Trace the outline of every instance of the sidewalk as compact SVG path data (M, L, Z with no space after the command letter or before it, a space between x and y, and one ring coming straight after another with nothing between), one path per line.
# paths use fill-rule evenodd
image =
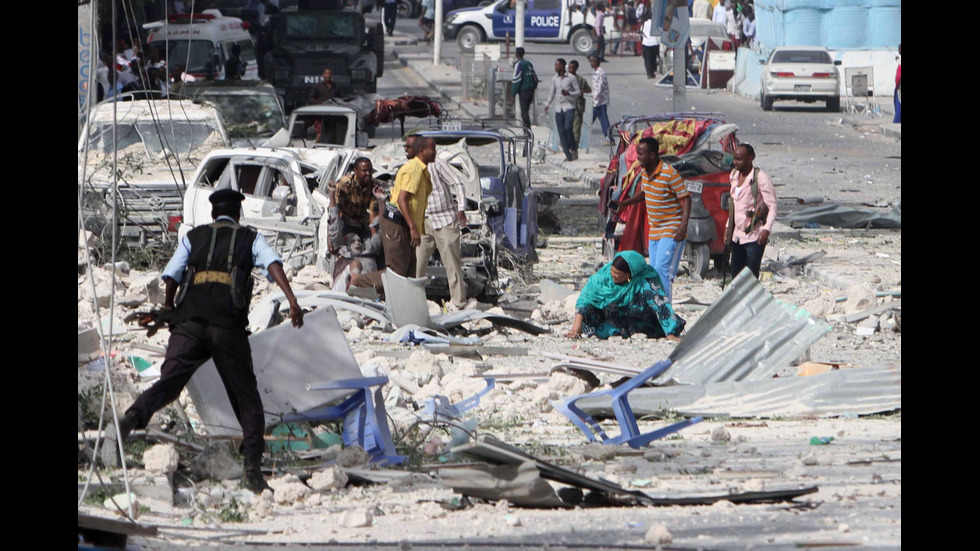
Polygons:
M392 48L393 56L401 65L409 68L439 93L439 100L449 109L465 113L464 118L485 119L489 118L489 102L485 99L470 100L462 97L461 73L457 67L444 65L433 66L431 52L397 52ZM609 147L598 146L590 148L588 152L580 151L578 161L566 161L561 154L545 154L544 163L560 170L563 175L581 178L582 182L593 189L597 189L610 159ZM532 127L537 147L543 147L551 135L548 125L537 125ZM417 43L414 38L403 35L399 37L396 29L395 36L388 39L388 45L409 45Z

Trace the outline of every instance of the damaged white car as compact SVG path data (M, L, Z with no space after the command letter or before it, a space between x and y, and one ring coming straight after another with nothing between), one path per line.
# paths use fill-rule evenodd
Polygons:
M230 145L223 121L214 107L183 99L136 99L132 96L123 96L118 102L108 101L95 105L90 112L78 142L78 181L84 228L110 241L112 235L107 231L115 214L119 242L130 247L141 247L154 240L169 243L177 229L184 192L197 165L209 151ZM118 182L117 194L112 193L114 179Z
M361 154L355 149L240 148L214 151L204 159L189 185L183 199L183 216L179 231L181 238L194 227L212 222L209 196L218 189L233 189L245 195L241 224L256 228L282 256L284 262L297 268L314 262L325 253L327 241L327 225L320 222L329 205L329 198L321 189L326 190L326 183L337 180L348 170L351 162Z

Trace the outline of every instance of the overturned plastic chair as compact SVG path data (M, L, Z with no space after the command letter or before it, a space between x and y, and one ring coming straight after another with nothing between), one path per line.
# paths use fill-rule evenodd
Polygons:
M405 459L396 455L390 434L380 388L389 380L385 377L363 377L332 306L323 306L304 317L304 326L298 330L287 323L253 334L249 340L257 386L262 399L266 428L280 424L310 421L343 420L343 440L345 445L359 445L371 454L373 462L399 463ZM192 377L187 388L202 421L200 428L217 437L241 438L241 431L233 408L213 363L210 359Z
M652 442L703 420L700 416L672 424L666 427L643 434L639 430L636 419L628 402L628 393L660 375L670 367L672 360L666 359L651 366L615 389L604 390L551 402L552 406L571 420L585 435L590 442L600 441L604 444L615 445L625 443L634 448L640 448ZM612 407L621 430L619 436L609 437L595 419L576 406L578 400L607 396L612 400Z
M345 446L358 445L371 455L371 462L379 464L398 464L404 462L407 457L397 455L390 432L381 388L390 380L385 376L370 377L310 383L306 385L308 391L353 390L353 393L338 405L326 406L298 414L292 414L284 417L282 423L306 421L320 421L343 420L342 440ZM372 393L371 387L377 387Z

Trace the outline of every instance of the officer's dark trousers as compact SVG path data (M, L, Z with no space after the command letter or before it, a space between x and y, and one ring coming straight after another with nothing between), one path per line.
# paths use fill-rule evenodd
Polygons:
M198 367L212 357L244 435L240 451L247 460L260 458L264 448L264 417L263 408L253 369L250 347L244 328L228 328L205 324L195 321L185 321L172 328L166 358L161 368L161 377L154 385L140 396L127 412L137 412L140 418L137 428L144 428L154 413L176 399Z

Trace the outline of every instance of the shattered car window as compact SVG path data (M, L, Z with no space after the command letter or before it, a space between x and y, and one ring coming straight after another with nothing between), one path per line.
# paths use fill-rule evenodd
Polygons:
M89 142L92 149L104 154L110 154L113 150L114 139L116 145L115 150L120 151L125 150L131 146L141 143L141 139L134 125L120 124L116 126L115 135L113 133L113 126L110 124L93 127L90 136Z
M264 137L271 136L284 127L280 109L275 98L271 96L245 95L205 95L206 100L214 105L222 115L229 135L234 137L253 136Z
M220 134L214 126L201 122L170 122L161 132L155 124L149 122L136 124L136 128L151 158L162 158L165 152L172 153L176 152L179 158L188 158L191 153L209 143L216 141L220 143Z
M723 172L730 172L733 168L733 158L731 154L715 150L704 150L697 152L684 154L680 156L662 156L662 159L675 169L684 178Z

